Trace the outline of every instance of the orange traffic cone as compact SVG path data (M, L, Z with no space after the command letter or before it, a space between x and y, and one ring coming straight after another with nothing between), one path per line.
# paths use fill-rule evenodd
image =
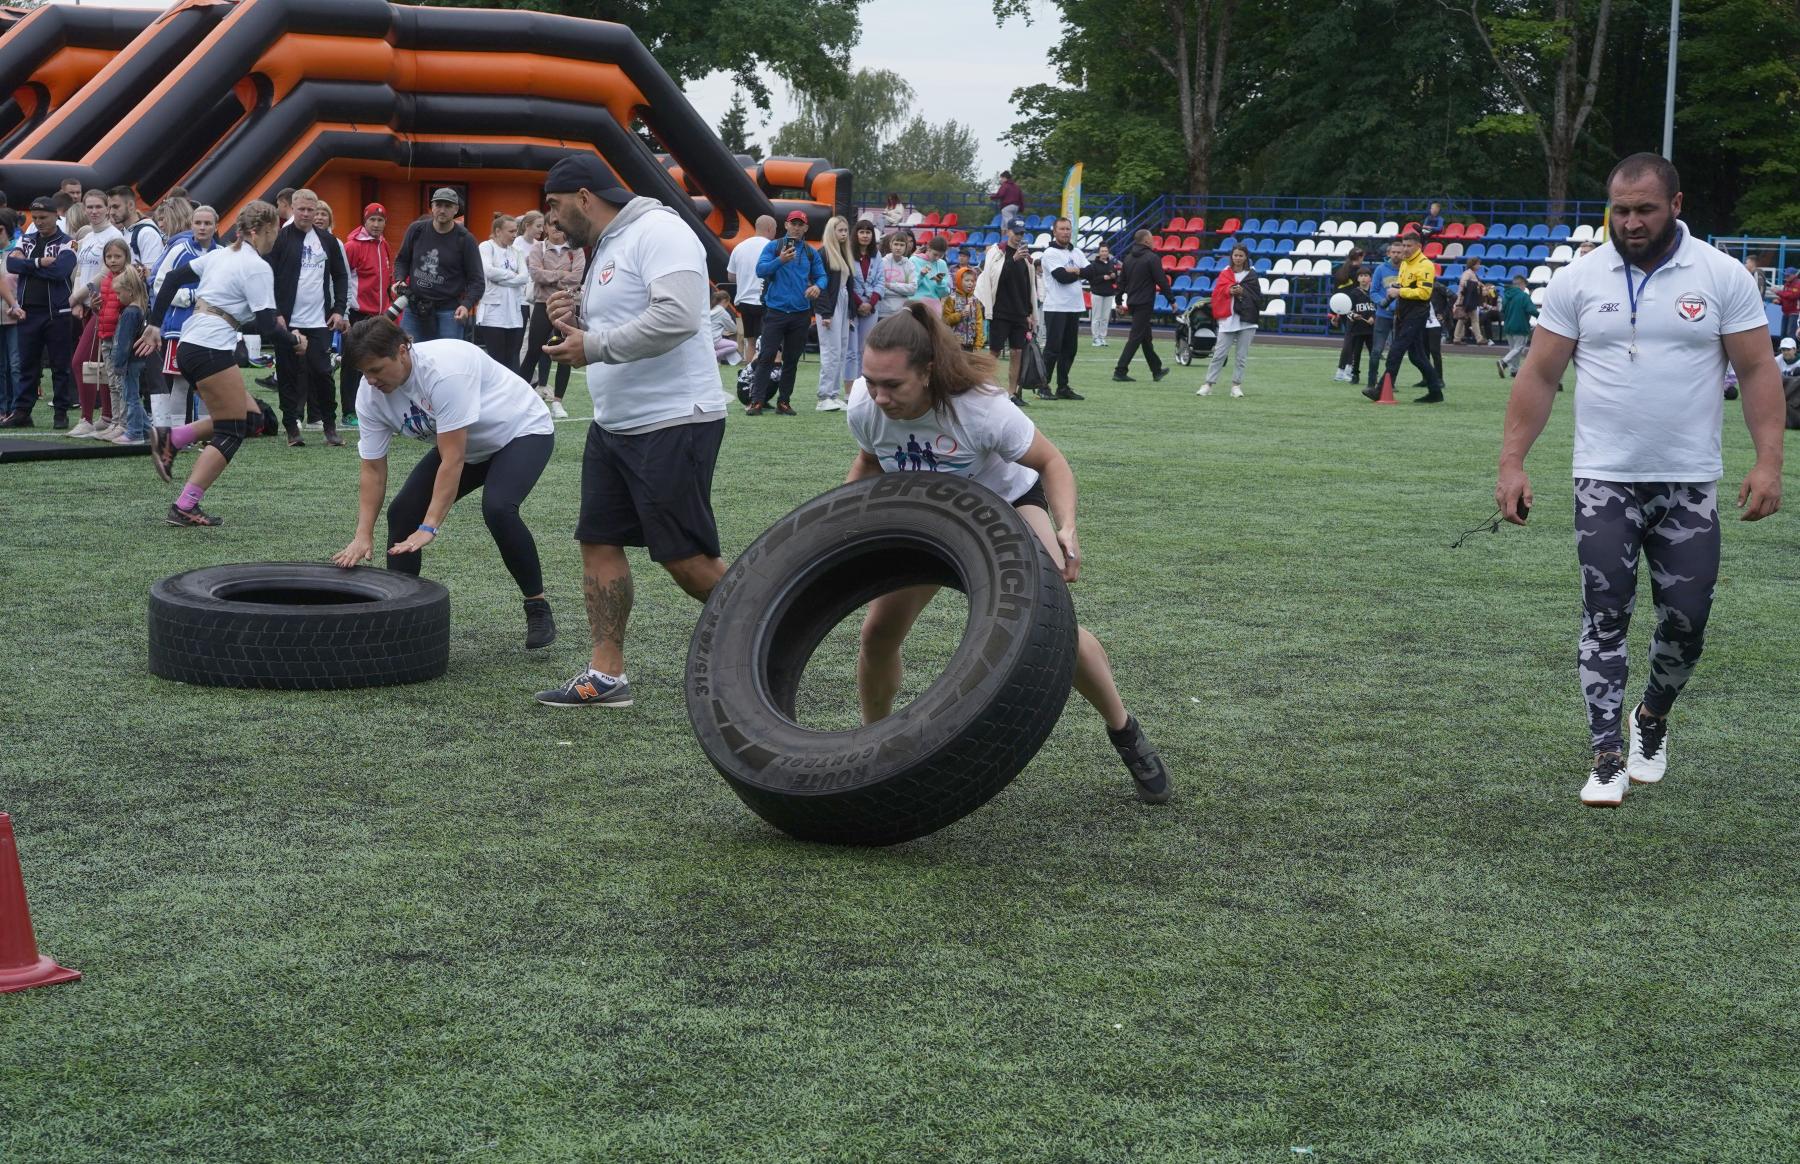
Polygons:
M1397 403L1394 393L1393 375L1384 373L1381 379L1380 393L1374 402L1378 404L1393 405Z
M78 980L81 972L60 966L47 956L40 956L36 947L16 845L9 815L0 812L0 992L14 992L37 986Z

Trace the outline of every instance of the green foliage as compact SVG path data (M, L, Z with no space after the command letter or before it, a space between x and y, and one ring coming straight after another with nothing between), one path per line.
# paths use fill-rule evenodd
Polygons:
M858 189L873 193L893 189L957 189L980 184L977 168L978 143L970 128L954 120L933 124L911 113L915 92L900 74L886 70L855 70L841 95L798 89L795 118L777 130L770 141L772 154L823 157L854 172ZM909 183L927 177L948 185L913 186Z
M677 81L694 80L719 70L730 73L759 109L769 109L768 76L780 77L794 87L820 93L841 92L848 71L850 52L860 36L860 0L657 0L653 3L624 0L441 0L442 5L493 8L520 8L627 24Z
M1800 236L1800 162L1796 162L1795 127L1800 121L1800 17L1792 5L1769 0L1692 0L1683 10L1681 102L1677 112L1677 163L1691 140L1717 145L1738 180L1738 228L1747 233Z
M748 110L741 92L736 94L716 130L726 148L737 154L755 155L755 147L748 135Z

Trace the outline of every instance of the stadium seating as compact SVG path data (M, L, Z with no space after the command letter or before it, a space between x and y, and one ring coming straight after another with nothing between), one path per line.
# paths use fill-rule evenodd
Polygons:
M1578 245L1585 242L1596 241L1596 228L1586 224L1580 224L1574 228L1567 240L1572 244Z
M1316 233L1322 236L1330 237L1334 236L1338 233L1339 225L1337 220L1326 220L1317 229Z
M1573 261L1574 255L1573 249L1565 243L1554 248L1550 253L1549 260L1552 264L1566 264Z

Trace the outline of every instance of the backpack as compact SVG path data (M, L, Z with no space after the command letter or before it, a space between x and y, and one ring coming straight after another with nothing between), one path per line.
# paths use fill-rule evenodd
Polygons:
M141 242L141 230L146 227L157 236L159 242L165 241L160 229L151 220L145 219L133 225L130 230L128 240L133 259L140 267L145 267L144 254Z

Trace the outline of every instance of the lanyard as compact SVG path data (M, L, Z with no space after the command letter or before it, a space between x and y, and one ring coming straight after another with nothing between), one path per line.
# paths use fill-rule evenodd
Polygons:
M1644 275L1643 279L1634 286L1632 275L1633 266L1628 260L1625 264L1624 271L1627 288L1630 317L1631 338L1628 350L1629 359L1635 363L1638 354L1636 340L1639 297L1647 286L1649 279L1672 259L1679 250L1679 244Z

